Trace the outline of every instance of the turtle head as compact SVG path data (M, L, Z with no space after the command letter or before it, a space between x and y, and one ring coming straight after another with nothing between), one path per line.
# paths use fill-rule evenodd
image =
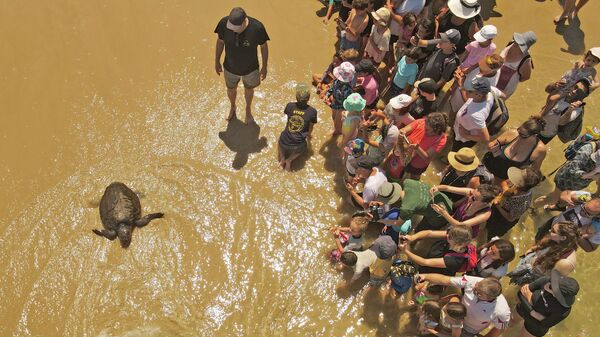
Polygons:
M131 242L132 234L132 230L131 226L123 223L122 223L118 225L117 234L122 248L128 248Z

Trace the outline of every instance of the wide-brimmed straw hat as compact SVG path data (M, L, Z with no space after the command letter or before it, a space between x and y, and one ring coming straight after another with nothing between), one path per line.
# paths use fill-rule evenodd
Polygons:
M456 152L452 151L448 153L448 161L453 168L460 171L466 172L471 171L477 168L479 164L479 160L476 155L475 151L471 148L464 147Z
M471 18L475 16L480 13L481 7L478 0L448 0L448 7L452 13L454 15L460 18L467 19Z

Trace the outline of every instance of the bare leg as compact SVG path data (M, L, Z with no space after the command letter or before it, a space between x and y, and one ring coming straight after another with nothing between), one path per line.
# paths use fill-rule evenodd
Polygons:
M285 155L283 150L279 145L278 147L278 158L279 166L283 169L285 169Z
M342 116L343 118L342 110L334 109L332 109L332 113L333 123L334 129L332 135L338 135L342 133Z
M579 14L578 13L580 10L589 0L579 0L574 11L573 16L574 17L575 17Z
M255 89L245 88L244 93L246 105L246 119L245 124L254 123L254 119L251 112L251 106L254 94L254 90Z
M290 155L290 157L285 160L285 170L289 172L290 170L291 172L291 165L292 161L299 157L302 154L300 153L294 153Z
M225 120L230 121L236 114L236 104L237 88L232 88L234 89L227 88L227 95L229 99L230 103L230 111L228 116Z
M556 203L559 199L562 191L559 189L555 187L555 189L549 194L545 196L542 196L536 199L533 204L534 207L540 207L546 205L552 205Z
M564 2L563 11L559 16L555 17L554 21L555 25L566 19L570 17L571 13L575 10L575 0L565 0Z

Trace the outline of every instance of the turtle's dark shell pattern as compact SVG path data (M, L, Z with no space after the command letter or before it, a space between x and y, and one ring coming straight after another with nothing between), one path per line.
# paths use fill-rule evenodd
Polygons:
M101 221L106 229L117 230L119 224L124 223L133 226L135 221L141 218L141 205L138 196L129 188L125 184L118 182L112 182L106 189L101 199L99 208Z

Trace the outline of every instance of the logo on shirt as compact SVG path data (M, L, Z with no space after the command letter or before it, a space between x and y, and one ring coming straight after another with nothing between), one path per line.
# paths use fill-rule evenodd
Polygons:
M296 133L301 131L304 127L304 120L301 116L295 115L294 115L289 118L288 125L288 130L292 133Z

